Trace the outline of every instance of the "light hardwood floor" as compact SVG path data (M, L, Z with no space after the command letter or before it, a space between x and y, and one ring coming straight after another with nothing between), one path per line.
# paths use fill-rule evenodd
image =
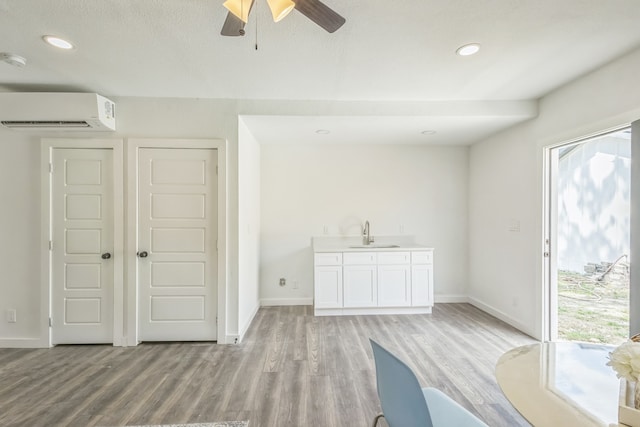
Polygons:
M260 308L242 344L236 345L218 345L210 343L152 343L130 348L117 348L109 346L60 346L50 349L0 349L0 426L111 426L145 424L190 423L229 420L250 420L250 426L311 426L316 427L368 426L379 409L372 355L368 339L372 337L411 365L422 384L439 388L492 426L529 426L512 407L499 389L494 376L495 363L502 353L513 347L534 342L531 338L468 304L438 304L430 315L315 317L310 306Z

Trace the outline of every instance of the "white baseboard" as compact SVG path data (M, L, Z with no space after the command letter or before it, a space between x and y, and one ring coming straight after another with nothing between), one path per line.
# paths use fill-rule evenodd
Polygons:
M439 294L441 295L434 295L434 302L437 303L467 303L469 302L469 298L465 295L447 294L443 294L445 295Z
M359 308L317 309L319 308L314 309L314 316L332 316L355 315L379 315L402 314L428 314L432 313L432 306L427 307L381 307Z
M240 341L240 336L238 335L232 334L230 335L225 335L225 340L224 342L220 342L218 339L218 344L238 344Z
M0 348L48 348L49 346L45 343L43 343L40 339L30 338L18 338L16 339L0 339Z
M481 310L497 318L519 330L524 333L532 337L535 337L535 335L527 326L523 324L519 321L508 315L502 311L497 309L492 306L485 303L473 297L468 297L468 302L472 305Z
M260 300L260 306L281 306L302 305L313 305L313 298L268 298Z

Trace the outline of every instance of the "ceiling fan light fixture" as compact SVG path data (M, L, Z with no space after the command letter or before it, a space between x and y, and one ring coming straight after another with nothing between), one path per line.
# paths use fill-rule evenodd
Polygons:
M278 22L288 15L295 7L295 3L291 0L266 0L272 13L273 18L274 22Z
M18 55L6 52L2 52L1 54L0 52L0 60L4 61L4 62L13 66L21 68L25 66L27 62L26 58L22 57Z
M248 16L251 8L252 0L228 0L223 3L223 6L227 9L234 15L245 23L249 22L248 21Z

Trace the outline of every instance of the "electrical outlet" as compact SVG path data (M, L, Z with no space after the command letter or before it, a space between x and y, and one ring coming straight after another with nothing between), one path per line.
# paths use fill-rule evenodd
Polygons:
M323 225L323 233L324 235L328 235L329 230L327 225Z
M279 286L281 286L282 287L286 285L286 279L284 278L280 278L279 282Z
M295 280L293 282L293 289L298 289L298 282L299 281Z
M15 323L17 322L17 318L16 311L15 309L7 309L6 314L6 318L8 323Z

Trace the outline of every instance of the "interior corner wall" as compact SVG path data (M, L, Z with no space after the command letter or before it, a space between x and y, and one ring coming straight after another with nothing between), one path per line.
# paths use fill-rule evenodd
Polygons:
M262 305L311 305L313 300L313 255L311 245L311 237L324 235L343 236L359 236L365 220L370 220L372 235L413 235L419 243L434 247L434 284L436 301L466 300L467 259L468 147L389 144L362 144L340 145L304 144L262 144L261 149L261 217L260 296ZM279 286L280 277L286 280L285 286Z
M471 146L469 173L469 298L472 303L539 339L543 338L543 270L542 266L543 246L543 151L544 147L605 131L631 122L640 117L640 91L637 80L640 63L640 50L636 50L552 92L539 101L539 116L477 143Z
M238 309L239 337L242 338L259 308L259 283L260 215L260 145L240 117L238 129Z

